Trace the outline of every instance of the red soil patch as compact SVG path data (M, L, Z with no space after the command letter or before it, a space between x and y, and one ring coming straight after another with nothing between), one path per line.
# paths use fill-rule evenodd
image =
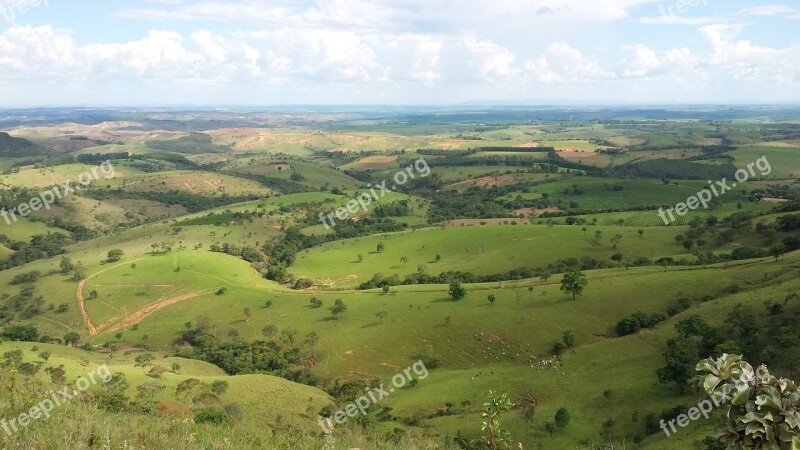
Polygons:
M506 184L516 179L515 175L506 174L504 175L496 175L470 179L454 183L446 186L448 188L464 185L473 185L481 187L497 186Z
M558 151L559 156L566 158L589 158L593 157L597 155L597 153L593 151L587 151L575 149L567 149L563 150Z

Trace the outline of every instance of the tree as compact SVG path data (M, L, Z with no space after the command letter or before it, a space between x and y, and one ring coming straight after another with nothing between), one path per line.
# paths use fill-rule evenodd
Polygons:
M295 329L289 328L283 329L280 335L282 341L287 342L291 345L293 345L297 333Z
M229 386L229 382L222 380L214 380L216 381L212 382L211 389L213 393L219 396L219 395L223 395L227 390Z
M770 255L774 257L776 262L778 261L780 257L788 251L787 247L782 243L778 243L778 244L773 245L769 250Z
M321 307L323 303L320 299L316 297L312 297L310 300L310 305L311 303L312 308L319 308Z
M645 230L643 229L638 229L638 231L637 231L640 237L645 233Z
M449 294L453 300L458 301L462 299L466 296L467 292L465 288L464 289L459 281L454 281L450 283L449 290Z
M311 351L311 357L315 359L315 356L314 349L318 342L319 342L319 338L317 334L313 331L306 335L304 342L310 349Z
M511 444L511 439L509 431L501 427L499 417L501 413L508 411L515 406L509 399L508 394L503 394L496 398L494 391L489 391L489 401L483 405L484 409L482 416L484 420L481 429L484 432L483 441L490 449L495 450L501 448L508 448Z
M0 337L12 341L18 341L37 342L39 339L39 332L36 327L28 325L12 325L5 328L0 333ZM80 337L78 334L78 340Z
M663 353L667 365L657 370L659 382L664 383L675 382L678 386L681 393L683 393L688 383L694 375L695 365L699 358L699 345L693 338L680 337L667 340L667 351Z
M247 321L249 323L251 320L251 312L250 308L246 308L248 307L244 308L243 313L246 319L246 323Z
M119 249L111 249L107 254L107 259L106 261L110 263L119 261L121 259L124 254L123 250Z
M382 289L385 295L387 295L390 293L391 287L389 284L384 284Z
M612 249L615 250L616 250L623 237L621 234L616 234L612 239L611 237Z
M383 253L385 249L385 244L381 242L381 243L378 244L376 249L378 253Z
M574 301L578 295L581 295L588 284L588 280L584 274L579 270L575 270L564 274L562 281L561 290L568 293L572 294Z
M78 333L74 332L69 332L64 335L63 340L65 345L72 345L77 344L80 340L80 336Z
M401 256L401 261L403 264L403 266L404 268L409 261L409 258L407 256L403 256L402 258Z
M262 334L263 336L268 338L273 339L274 337L277 333L277 327L273 325L266 325L262 330Z
M562 407L556 413L554 418L555 424L558 428L562 430L568 426L570 422L570 414L566 408Z
M265 303L265 308L271 308L273 305L273 301L271 300L267 300Z
M383 319L388 316L388 313L385 311L380 311L375 313L375 316L379 318L382 323L383 321Z
M45 350L45 351L40 352L38 356L46 363L50 357L51 356L51 352Z
M492 294L488 295L487 299L492 306L496 300L496 296Z
M86 270L82 264L82 263L78 262L78 263L74 265L73 272L73 280L76 281L80 281L86 278Z
M338 320L341 313L345 312L347 308L346 307L341 299L337 299L335 302L334 306L328 309L330 310L332 315Z
M576 343L576 339L574 335L572 330L568 330L564 332L562 336L562 340L566 347L574 347Z
M142 367L144 370L148 366L152 365L155 358L152 354L147 353L147 354L138 355L135 359L135 367Z
M69 272L74 269L74 264L72 263L70 258L66 256L62 256L60 263L60 266L61 272L65 274Z

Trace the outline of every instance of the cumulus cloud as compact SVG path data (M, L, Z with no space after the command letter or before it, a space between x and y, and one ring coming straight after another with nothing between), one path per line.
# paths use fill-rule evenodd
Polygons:
M432 93L467 101L472 96L515 95L538 86L567 95L593 88L598 94L625 97L635 89L675 98L663 92L678 85L693 89L716 86L757 88L767 86L766 92L778 94L773 86L781 82L781 93L798 91L800 77L798 44L767 47L742 38L746 25L705 17L636 17L632 13L659 9L653 0L463 0L456 5L450 0L310 0L302 3L289 0L240 0L232 1L148 0L141 8L118 11L114 16L149 21L140 34L126 40L107 37L86 44L67 28L12 25L0 34L0 95L6 95L22 83L79 84L89 91L95 82L142 88L169 86L172 92L208 92L239 91L247 101L265 101L251 93L275 87L283 91L282 101L309 101L308 92L334 92L342 102L359 101L394 92L405 101L430 102ZM646 35L618 33L618 26L645 28L638 25L682 25L699 27L665 42ZM775 5L745 10L732 17L792 14L786 6Z
M764 5L745 9L738 12L743 15L754 16L770 16L794 13L798 12L797 8L786 5Z
M565 43L554 43L547 47L546 53L537 59L527 61L525 66L527 75L536 82L547 83L564 83L587 82L613 78L614 74L610 71L601 68L599 63L594 58L585 56L581 51Z

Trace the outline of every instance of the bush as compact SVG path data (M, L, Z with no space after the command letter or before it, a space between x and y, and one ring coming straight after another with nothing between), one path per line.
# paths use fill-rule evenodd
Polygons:
M39 340L39 333L37 328L33 326L21 325L13 325L5 329L0 333L0 337L12 341L22 341L35 342Z
M98 408L108 411L115 412L120 412L124 410L128 402L128 398L122 392L105 391L101 391L96 394L95 398Z
M227 423L229 419L229 417L225 410L217 407L205 407L197 411L194 418L194 422L199 424L206 423L210 423L215 425L219 425Z
M16 285L36 282L41 275L40 271L30 271L32 272L21 273L16 275L9 284Z
M313 286L313 281L309 279L300 279L295 283L294 288L296 290L302 290L310 288Z

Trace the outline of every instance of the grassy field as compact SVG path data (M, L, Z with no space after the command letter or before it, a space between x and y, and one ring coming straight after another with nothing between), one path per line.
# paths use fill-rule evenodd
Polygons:
M126 191L193 194L197 198L252 195L255 200L202 210L144 200L74 196L34 218L45 221L61 219L91 227L97 237L65 245L65 255L86 269L83 279L60 269L61 248L21 266L0 271L0 315L7 324L29 324L53 339L76 331L89 351L49 344L0 342L0 355L21 348L26 362L36 362L42 349L53 353L41 369L63 365L69 382L104 362L129 380L128 397L135 397L137 385L156 379L133 362L146 351L167 371L157 378L166 385L156 400L190 402L175 392L179 382L192 378L205 382L227 380L231 386L213 404L241 404L244 419L225 427L202 426L169 414L109 413L82 402L11 439L0 433L0 448L173 448L448 449L454 436L480 437L483 405L490 390L509 394L516 406L501 418L514 437L511 448L546 449L632 448L650 450L698 449L720 420L696 421L668 440L662 433L644 437L644 417L676 405L697 403L694 395L658 381L657 370L665 365L664 352L678 322L695 314L720 327L738 303L751 307L759 325L775 323L765 307L800 289L800 253L705 265L675 240L693 218L724 218L738 212L770 213L776 204L748 201L747 194L767 185L747 183L721 197L718 209L693 211L666 227L653 207L676 205L709 185L706 180L623 179L615 166L660 158L696 160L725 138L748 142L755 123L643 120L629 123L524 119L449 111L417 124L412 116L388 120L371 113L330 122L336 114L323 113L303 127L299 116L261 115L264 125L206 130L214 145L195 152L191 142L180 143L192 163L162 161L179 154L153 150L144 143L180 138L186 131L163 131L148 120L19 128L14 132L59 149L50 161L75 161L70 155L129 152L146 158L115 163L116 177L96 184L95 189L120 188ZM267 279L283 256L263 245L280 241L295 224L307 236L335 233L316 223L317 212L332 212L416 157L419 149L453 150L460 157L424 156L443 183L431 189L410 185L375 202L354 221L369 216L377 205L405 201L411 210L390 220L415 228L325 242L291 240L293 260L283 284ZM177 348L187 350L184 334L204 315L210 322L207 338L216 352L224 342L265 340L264 326L295 332L305 365L316 379L307 386L263 374L230 375L208 363L174 357ZM334 400L321 388L337 381L387 382L420 359L426 361L430 374L413 386L395 390L375 408L390 407L393 418L364 429L352 423L330 437L320 437L315 417ZM597 270L584 270L589 286L575 299L560 289L563 275L465 284L466 296L457 302L449 295L449 283L390 286L389 290L357 288L375 276L454 273L497 276L519 268L543 269L566 260ZM430 213L460 211L449 202L476 188L504 194L502 209L533 207L518 200L550 199L556 208L586 220L588 225L564 226L566 217L532 219L533 224L502 224L516 219L476 219L463 211L462 225L428 224ZM797 178L798 143L789 140L737 146L730 154L739 168L765 154L772 164L771 180ZM41 189L93 168L74 163L0 176L6 187ZM780 231L773 240L743 228L729 243L717 246L714 237L727 230L722 224L697 240L699 251L723 256L743 246L765 249L792 233ZM620 338L616 323L638 311L648 315L664 312L685 297L689 308L654 326ZM533 146L555 146L572 167L552 174L536 173L545 154L522 151ZM34 235L60 230L26 219L0 230L12 240L27 241ZM464 149L473 149L472 158L507 156L530 158L524 166L462 166ZM235 256L210 251L211 246L228 244L260 250L264 259L253 264ZM685 259L686 265L627 267L640 257ZM545 426L563 406L573 418L567 428L548 433ZM37 315L26 319L17 300L33 286L30 304L41 305ZM553 345L569 330L577 343L556 358ZM587 176L576 164L606 168L607 177ZM607 141L628 151L617 156L598 153ZM35 283L11 284L16 276L39 271ZM784 312L787 325L800 311L800 304L788 303ZM772 224L785 213L755 217L754 223ZM119 262L105 262L111 249L124 251ZM8 386L8 368L0 364L0 385ZM0 244L0 260L7 262L13 251ZM526 406L536 405L534 421L525 421ZM311 288L293 289L298 279L311 279ZM339 315L329 310L339 299L347 308ZM114 144L87 147L84 137ZM723 164L723 157L700 160L695 164ZM485 147L519 147L521 151L497 152ZM514 183L516 193L492 189ZM5 390L0 390L0 412L6 409ZM313 331L319 339L311 345L304 338ZM23 162L9 159L0 168ZM161 245L171 250L153 255Z
M219 399L220 404L239 403L244 411L242 426L246 427L275 428L277 423L307 431L315 431L316 424L312 416L332 401L325 393L315 388L290 382L283 379L264 375L229 376L213 365L198 361L172 357L157 353L155 363L169 370L158 378L166 387L155 400L174 400L186 402L186 397L176 395L176 387L180 382L193 378L209 384L216 380L223 380L229 382L229 388ZM102 364L106 364L112 373L122 373L130 386L126 394L133 399L136 395L136 386L152 380L141 367L134 367L134 359L141 351L122 354L104 355L55 345L6 343L0 345L0 353L19 348L25 352L24 361L36 361L38 352L46 350L52 354L46 365L56 367L62 365L66 372L67 383L74 383L77 378L88 374ZM180 364L180 371L169 371L173 364ZM31 352L33 346L38 349Z
M649 211L637 211L605 213L576 216L591 222L597 219L596 224L604 226L621 225L632 227L646 227L663 226L665 225L657 210ZM765 202L754 202L744 201L740 210L736 204L731 203L727 203L718 208L711 210L703 210L699 209L690 211L684 216L675 215L676 220L671 224L676 225L687 225L695 218L699 218L704 219L708 217L713 216L723 219L735 213L746 211L764 212L772 210L776 204Z
M447 297L446 286L410 286L394 288L391 294L335 292L264 292L250 288L233 288L221 299L236 298L235 302L196 297L155 313L136 331L125 331L126 342L137 342L143 335L160 336L150 343L156 346L180 330L183 319L211 313L221 329L236 328L245 339L256 339L264 324L295 328L301 336L313 330L322 337L317 349L321 362L314 368L318 374L335 378L388 377L410 365L420 353L440 360L440 366L415 388L403 390L387 401L401 417L420 411L434 411L448 403L471 402L454 416L428 419L426 423L449 434L477 435L479 406L490 388L510 393L516 402L537 401L537 420L533 428L523 422L520 411L511 413L505 421L518 439L528 445L541 442L557 448L594 433L608 417L618 422L614 433L629 434L641 427L630 420L634 413L660 412L664 404L691 403L691 396L676 396L674 391L655 382L655 370L663 364L659 352L665 339L673 334L671 325L691 314L699 314L717 324L732 305L740 302L755 306L784 292L786 288L800 288L795 269L790 266L800 260L797 254L782 264L751 262L724 269L718 267L663 270L655 268L601 270L590 273L590 289L577 302L560 292L558 277L546 282L528 280L517 283L470 285L467 299L455 303ZM693 297L722 292L733 283L757 290L700 304L653 329L623 338L612 338L614 322L638 309L649 314L663 310L680 295ZM552 368L547 362L549 348L566 329L573 329L579 345ZM541 423L563 406L574 412L571 427L551 437L544 432ZM324 309L336 298L343 298L349 309L337 321ZM699 440L691 428L668 442L692 443ZM645 448L660 448L667 443L658 434L647 441ZM323 300L323 309L310 308L307 301L313 294ZM249 306L253 310L252 322L245 322L240 311ZM631 296L626 293L641 291L647 285L647 296ZM589 374L600 383L580 383ZM389 313L383 321L374 316L379 310ZM272 308L259 307L266 298L273 301ZM493 306L485 300L490 293L498 298ZM778 287L773 281L778 278L792 283ZM571 388L572 396L562 397L561 390ZM610 398L603 398L603 390L611 390ZM707 424L700 423L692 427L704 428ZM596 411L587 416L581 411Z
M796 178L800 177L800 148L788 146L774 146L770 143L751 146L744 146L728 154L735 158L734 163L738 168L744 168L749 164L754 163L763 156L767 158L773 171L767 176L761 176L758 168L753 168L759 178L770 179L777 179Z
M667 184L657 180L612 179L589 177L581 177L531 187L529 192L509 194L509 199L519 195L526 199L541 198L542 194L547 194L555 204L563 209L602 209L609 210L647 206L675 205L709 186L705 181L678 180ZM727 192L720 200L726 203L747 202L747 198L739 189L757 189L756 185L742 184L734 191ZM570 202L577 202L577 208L570 207Z
M310 278L323 285L339 287L351 287L369 280L376 272L389 276L397 273L401 277L417 272L419 264L425 265L428 275L457 270L480 275L500 273L523 267L542 268L560 259L585 256L606 259L613 253L610 244L592 248L589 242L595 231L601 231L606 241L618 233L624 236L618 249L628 260L641 256L677 256L684 253L683 249L675 245L674 236L682 232L682 228L653 228L640 239L635 229L620 227L592 227L585 237L580 227L558 226L550 228L538 225L484 226L422 229L411 232L389 234L329 243L300 254L291 270L296 276ZM380 254L376 250L379 243L385 244L385 250ZM408 264L400 261L404 256L409 258ZM363 255L363 262L358 262L358 255ZM436 255L442 257L436 262Z

